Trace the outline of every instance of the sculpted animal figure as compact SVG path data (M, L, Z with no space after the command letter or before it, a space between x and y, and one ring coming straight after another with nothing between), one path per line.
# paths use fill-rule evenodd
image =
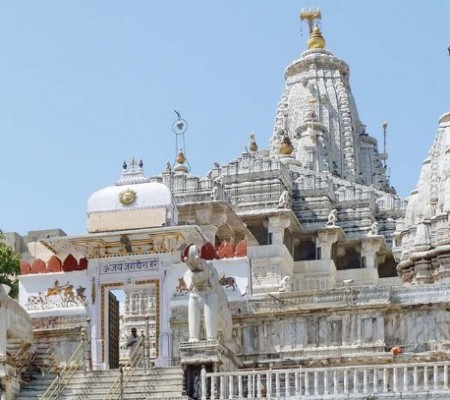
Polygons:
M330 226L332 227L336 226L337 218L337 211L336 209L332 209L329 214L327 218L327 221L326 226Z
M225 291L219 282L219 276L216 270L211 263L202 258L198 247L194 245L189 245L183 253L183 260L186 264L188 268L184 276L184 280L190 292L188 310L189 332L189 342L196 342L200 340L200 327L201 317L203 317L207 340L214 340L218 339L220 333L221 338L225 341L231 340L231 330L232 326L231 315ZM202 247L202 254L207 254L204 250L205 246L213 248L210 243Z
M290 291L290 277L288 276L284 276L280 282L278 292L286 292Z
M182 294L182 293L187 291L188 289L188 288L185 281L183 277L179 278L178 279L178 286L176 287L177 295L178 296Z
M223 276L219 279L219 284L223 286L225 286L225 288L227 288L231 287L233 291L236 289L237 285L234 277L225 277L225 275L221 275Z
M279 200L279 202L277 208L281 209L285 209L289 207L290 201L290 195L288 191L286 190L284 190L281 194Z

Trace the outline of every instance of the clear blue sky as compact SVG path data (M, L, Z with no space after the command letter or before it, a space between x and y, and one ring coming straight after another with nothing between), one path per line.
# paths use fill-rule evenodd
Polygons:
M175 140L170 126L175 118L174 109L180 110L189 123L186 146L193 174L204 176L215 161L222 163L235 159L244 149L250 132L255 131L259 147L267 146L272 132L275 110L284 86L283 69L306 49L307 28L303 25L303 37L298 16L302 7L320 6L323 14L322 27L328 49L351 65L350 80L361 118L368 132L380 140L383 120L389 121L388 146L392 183L404 197L416 186L422 161L426 156L436 133L437 120L450 106L450 59L446 50L450 39L450 2L446 0L422 1L318 1L307 3L299 1L237 0L218 1L82 0L10 0L0 2L0 129L2 137L1 156L3 171L1 175L0 228L24 234L29 230L61 227L70 235L86 232L86 202L91 193L114 182L119 177L123 159L144 158L146 175L158 174L175 156Z

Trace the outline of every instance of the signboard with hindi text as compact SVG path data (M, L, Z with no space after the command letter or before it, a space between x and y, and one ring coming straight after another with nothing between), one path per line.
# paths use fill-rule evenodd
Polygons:
M100 265L100 274L104 275L105 274L128 273L136 272L151 271L157 271L159 268L159 258L148 258L148 259L132 261L116 262L111 262L107 264Z

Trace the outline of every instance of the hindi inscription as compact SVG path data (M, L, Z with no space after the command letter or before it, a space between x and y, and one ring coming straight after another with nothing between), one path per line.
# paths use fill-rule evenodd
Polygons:
M100 270L100 274L125 273L144 271L155 271L159 269L159 258L150 258L144 260L124 262L110 263L101 266Z

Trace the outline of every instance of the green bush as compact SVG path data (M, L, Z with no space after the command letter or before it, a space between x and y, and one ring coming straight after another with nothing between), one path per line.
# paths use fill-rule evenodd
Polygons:
M18 298L18 282L16 278L20 271L20 255L13 250L10 246L6 244L4 234L0 229L0 284L5 284L11 287L10 296L14 298Z

